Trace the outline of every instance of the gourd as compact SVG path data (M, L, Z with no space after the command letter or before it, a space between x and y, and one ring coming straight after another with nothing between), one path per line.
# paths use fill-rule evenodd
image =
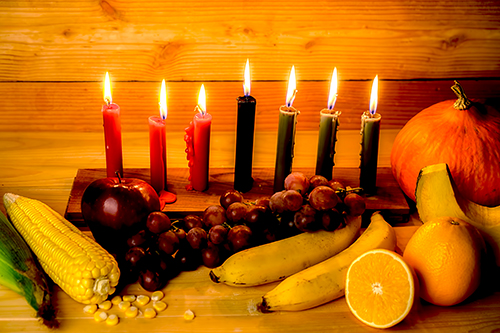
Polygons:
M435 104L417 114L404 126L395 139L391 153L391 165L393 174L403 191L410 199L415 200L415 187L419 172L424 166L440 163L447 163L459 190L466 198L481 205L492 206L500 206L500 112L495 108L486 104L484 100L468 100L461 86L456 81L452 89L458 97L458 101L448 100Z
M500 267L500 205L495 207L489 207L477 204L465 198L456 185L448 167L445 163L441 163L425 167L420 171L416 187L416 206L421 220L425 223L435 218L445 216L458 218L464 220L478 229L495 254L496 264Z

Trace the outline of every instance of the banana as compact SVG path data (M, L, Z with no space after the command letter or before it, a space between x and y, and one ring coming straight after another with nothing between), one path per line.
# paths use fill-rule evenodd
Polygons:
M344 295L346 274L349 266L358 256L369 250L380 248L394 250L396 245L396 236L392 227L383 218L377 211L372 215L370 224L364 233L348 248L336 255L320 263L299 272L285 279L273 289L263 296L262 303L258 305L261 312L282 311L298 311L308 309L331 301Z
M301 270L324 260L346 249L355 239L361 227L361 216L347 218L345 227L332 231L305 232L298 235L238 252L229 257L222 265L211 270L210 277L214 282L222 282L229 285L243 287L260 285L281 280Z

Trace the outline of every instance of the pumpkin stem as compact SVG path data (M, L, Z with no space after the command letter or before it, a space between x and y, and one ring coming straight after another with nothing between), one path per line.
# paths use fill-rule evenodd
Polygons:
M450 88L454 91L458 98L456 102L454 104L454 108L460 110L464 110L468 109L471 105L471 101L468 99L461 85L455 80L455 84Z

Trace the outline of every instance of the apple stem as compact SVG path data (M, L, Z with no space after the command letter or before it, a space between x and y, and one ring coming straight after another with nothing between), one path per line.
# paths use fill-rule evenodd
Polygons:
M115 173L118 178L120 184L121 182L121 178L118 170L116 171L115 172Z

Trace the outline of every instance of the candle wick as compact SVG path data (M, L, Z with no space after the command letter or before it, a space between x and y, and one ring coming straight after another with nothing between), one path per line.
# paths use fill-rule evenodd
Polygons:
M292 94L291 98L290 99L288 104L287 102L287 106L290 107L291 107L298 91L299 90L295 89Z

